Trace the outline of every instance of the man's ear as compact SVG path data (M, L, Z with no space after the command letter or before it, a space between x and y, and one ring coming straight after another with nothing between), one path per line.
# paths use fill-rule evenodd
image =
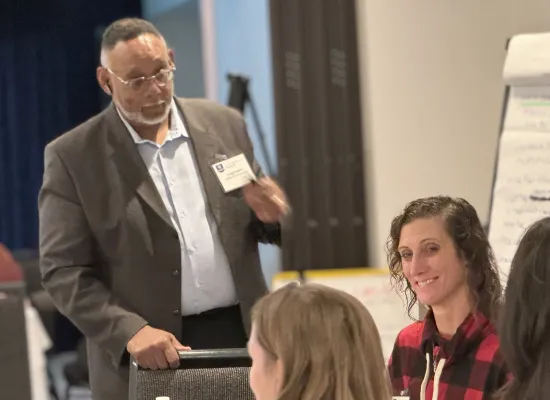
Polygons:
M106 94L111 95L112 95L112 91L109 82L109 78L107 72L104 68L100 66L96 70L96 77L98 82L100 86Z
M168 48L168 55L172 65L175 66L175 62L174 59L175 55L174 50L170 48L169 50Z

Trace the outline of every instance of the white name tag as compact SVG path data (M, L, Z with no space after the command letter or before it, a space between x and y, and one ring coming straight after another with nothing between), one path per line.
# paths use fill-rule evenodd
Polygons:
M243 153L225 160L212 164L212 168L217 177L223 189L226 193L240 188L257 179Z
M394 396L393 395L392 400L410 400L410 397L408 396Z

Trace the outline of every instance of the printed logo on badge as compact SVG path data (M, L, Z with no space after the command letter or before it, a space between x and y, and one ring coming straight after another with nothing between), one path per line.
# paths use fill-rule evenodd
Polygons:
M223 164L217 164L215 167L218 172L224 172L225 169L224 168Z

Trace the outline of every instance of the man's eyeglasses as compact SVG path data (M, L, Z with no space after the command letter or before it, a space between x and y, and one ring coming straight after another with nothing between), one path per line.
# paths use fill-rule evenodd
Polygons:
M145 88L150 81L152 81L157 85L161 87L166 86L169 82L173 80L176 67L172 65L172 67L165 69L160 70L157 74L147 77L142 77L134 78L129 80L125 80L120 77L108 68L104 67L106 70L114 76L122 83L134 91L139 91Z

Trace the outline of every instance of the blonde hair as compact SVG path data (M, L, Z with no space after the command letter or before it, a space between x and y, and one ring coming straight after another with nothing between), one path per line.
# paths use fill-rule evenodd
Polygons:
M257 340L271 359L281 361L284 375L278 400L387 400L391 399L389 382L384 361L379 333L369 312L359 300L345 292L324 286L312 284L290 284L263 297L253 308L252 319Z

